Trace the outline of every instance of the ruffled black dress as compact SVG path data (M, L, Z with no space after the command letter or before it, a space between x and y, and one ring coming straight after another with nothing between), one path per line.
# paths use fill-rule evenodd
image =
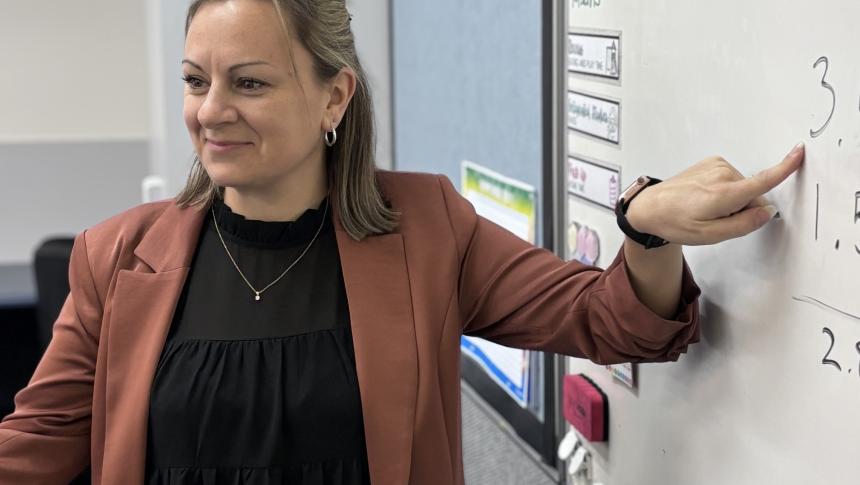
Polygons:
M181 295L152 386L148 431L146 481L148 485L227 484L252 484L355 485L370 484L358 385L346 295L328 200L291 222L268 222L245 219L218 198L212 207L225 244L252 285L259 290L277 278L306 248L322 224L322 229L308 251L282 279L263 292L259 301L233 265L213 225L213 212L207 213L189 276Z

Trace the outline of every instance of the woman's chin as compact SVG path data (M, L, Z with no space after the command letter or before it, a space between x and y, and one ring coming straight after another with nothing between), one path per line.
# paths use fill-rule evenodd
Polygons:
M248 175L247 170L242 170L242 164L238 163L227 163L219 161L215 163L209 162L203 162L202 165L209 177L216 185L223 186L228 186L241 185L248 182Z

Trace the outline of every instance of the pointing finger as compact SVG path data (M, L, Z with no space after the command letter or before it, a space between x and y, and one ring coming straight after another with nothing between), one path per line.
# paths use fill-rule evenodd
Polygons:
M762 171L751 177L736 182L730 192L727 202L736 207L745 207L756 198L765 194L779 185L793 173L801 167L805 157L805 147L803 143L796 146L780 163Z

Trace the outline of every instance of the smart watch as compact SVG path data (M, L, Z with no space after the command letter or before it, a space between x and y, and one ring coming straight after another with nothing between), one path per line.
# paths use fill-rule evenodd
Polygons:
M663 181L656 178L645 176L641 176L624 190L616 203L615 210L618 225L624 234L634 241L642 245L647 249L660 247L669 244L669 242L655 235L640 232L633 228L627 219L626 214L628 208L633 199L646 188Z

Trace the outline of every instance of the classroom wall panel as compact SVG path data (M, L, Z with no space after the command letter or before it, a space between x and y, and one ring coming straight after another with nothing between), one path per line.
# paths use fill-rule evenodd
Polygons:
M0 239L0 265L31 263L37 246L44 238L56 236L71 236L115 214L140 203L141 199L140 181L148 172L148 143L144 140L110 141L0 144L0 210L4 227L3 235Z
M468 159L536 187L540 188L542 183L541 60L541 2L537 0L472 0L468 1L444 0L430 2L415 0L398 0L393 7L394 20L395 164L398 170L429 171L446 174L459 188L461 160Z
M541 200L545 174L544 151L543 49L542 45L544 2L511 0L439 1L398 0L392 3L394 91L394 165L397 170L442 173L461 189L461 166L465 159L537 188L537 244L544 245ZM515 430L516 439L498 431L498 426L485 422L481 425L481 413L470 413L471 402L464 402L464 443L468 457L466 477L474 477L475 483L512 483L525 476L541 476L548 483L553 482L554 470L544 462L553 455L541 440L552 441L553 411L551 401L544 414L543 404L545 358L536 352L531 365L537 371L532 382L535 398L528 409L521 408L494 383L488 380L473 361L463 358L463 375L485 402ZM494 443L510 444L516 441L518 446L490 446ZM467 447L475 443L486 443L483 447ZM517 468L524 470L522 475L510 471ZM527 453L521 446L540 453ZM509 481L498 481L500 476Z

